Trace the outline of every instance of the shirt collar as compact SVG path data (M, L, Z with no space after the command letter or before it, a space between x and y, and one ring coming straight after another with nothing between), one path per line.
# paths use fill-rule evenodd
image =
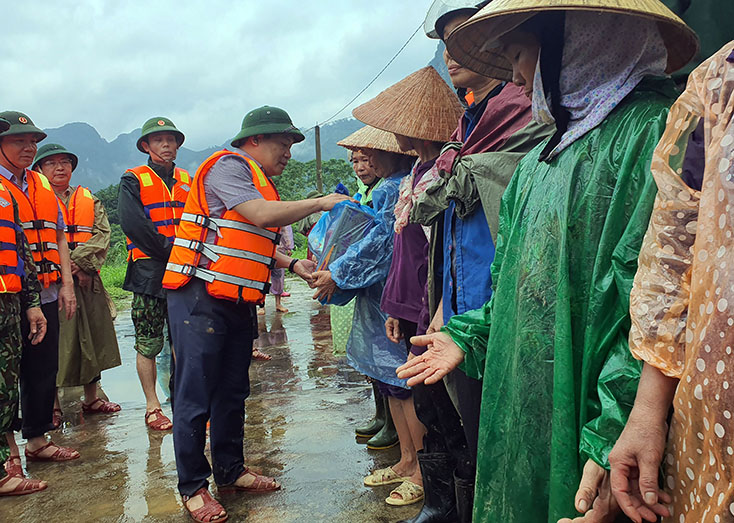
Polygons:
M6 168L0 164L0 174L6 179L12 183L15 183L15 175ZM21 186L21 190L26 193L28 188L27 177L27 169L24 169L22 179Z

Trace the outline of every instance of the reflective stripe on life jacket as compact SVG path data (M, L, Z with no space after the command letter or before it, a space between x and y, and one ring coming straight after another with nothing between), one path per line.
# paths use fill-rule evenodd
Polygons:
M76 247L85 243L92 237L93 226L95 217L94 212L94 200L91 191L84 187L78 186L70 197L68 207L63 202L59 197L58 202L64 216L67 241L70 250L74 250Z
M11 194L0 180L0 293L19 293L22 286L21 278L25 275L23 259L19 255L20 246L16 245L16 234L21 228L15 221L13 201Z
M28 196L13 182L5 182L5 187L10 191L18 204L19 214L26 237L30 245L37 271L39 280L44 288L48 288L52 284L61 280L60 266L60 258L57 243L57 224L59 209L57 198L47 178L42 174L26 169L25 173L28 186Z
M146 215L156 227L158 232L168 238L171 243L174 239L176 228L178 224L191 187L191 177L187 171L176 167L173 174L175 181L172 192L165 183L149 166L139 166L127 171L133 174L138 180L140 188L140 196ZM133 244L134 243L127 237L128 260L151 258Z
M276 201L280 199L276 188L254 161L238 153L223 150L212 155L200 166L195 177L190 197L186 203L163 280L163 288L178 289L187 284L193 276L206 281L207 292L213 297L237 302L262 303L270 287L270 273L275 264L275 252L280 239L279 228L260 228L234 210L226 210L221 216L211 217L205 195L204 182L212 166L222 157L236 154L244 158L250 168L255 186L265 200ZM199 266L202 255L211 262L207 267Z

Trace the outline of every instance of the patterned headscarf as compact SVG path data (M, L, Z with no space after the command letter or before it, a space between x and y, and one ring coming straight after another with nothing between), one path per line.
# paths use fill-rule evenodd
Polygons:
M655 21L627 15L581 11L568 11L566 15L564 45L560 81L561 104L570 114L570 122L558 145L553 150L547 158L552 158L575 141L600 124L615 107L637 86L644 76L664 76L667 60L667 51ZM539 65L534 76L532 106L534 119L539 122L548 122L550 116L549 103L545 97Z

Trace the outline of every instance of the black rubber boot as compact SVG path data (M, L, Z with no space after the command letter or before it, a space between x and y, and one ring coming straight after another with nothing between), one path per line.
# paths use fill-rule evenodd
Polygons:
M453 472L454 464L453 459L449 453L424 453L420 451L417 453L422 476L425 495L423 507L415 517L409 520L403 520L398 523L456 523L457 517Z
M384 425L378 433L368 440L367 444L367 448L373 450L381 450L391 448L398 444L399 440L397 432L394 425L390 411L388 399L386 396L382 396L386 416Z
M456 502L458 519L456 520L460 523L472 523L472 518L475 483L473 477L471 480L460 478L454 474L454 478L456 497Z
M355 433L357 437L370 438L376 435L381 430L385 423L385 403L382 396L379 391L377 384L373 381L373 392L376 409L376 412L373 420L365 425L355 429Z

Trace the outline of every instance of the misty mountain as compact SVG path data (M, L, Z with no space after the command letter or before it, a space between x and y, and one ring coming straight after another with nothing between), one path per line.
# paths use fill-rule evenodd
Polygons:
M88 186L93 192L117 183L120 177L126 169L139 165L147 161L147 157L138 151L135 144L141 132L140 128L120 135L110 142L100 136L96 129L87 123L76 122L67 124L59 128L45 129L48 137L43 143L60 143L79 156L79 163L73 177L73 183ZM346 151L336 143L360 128L364 124L351 117L346 117L320 126L322 157L323 161L336 158L347 159ZM177 165L194 173L200 164L213 153L230 144L224 143L219 147L212 147L197 151L188 148L184 145L178 152ZM306 140L292 147L293 160L307 162L315 158L315 141L313 128L304 130ZM450 81L443 57L444 44L439 42L434 56L430 63L450 86Z

